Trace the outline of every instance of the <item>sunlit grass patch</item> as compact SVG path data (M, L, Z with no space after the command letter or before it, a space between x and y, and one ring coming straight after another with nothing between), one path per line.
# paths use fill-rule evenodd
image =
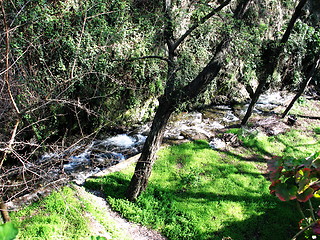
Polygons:
M98 206L94 205L91 200L80 197L74 189L69 187L65 187L58 191L54 192L42 200L31 205L17 212L12 212L11 216L14 224L18 227L19 231L17 239L26 240L36 239L43 240L62 240L77 239L81 240L92 239L92 237L98 237L93 234L86 213L89 212L107 229L109 234L115 239L122 240L127 239L116 227L111 217Z
M54 192L44 199L18 212L12 214L13 221L19 229L19 239L70 239L75 235L84 236L89 234L89 230L84 219L81 216L83 208L79 202L74 197L73 191L69 188L64 188L59 192Z
M280 134L275 136L268 137L268 136L260 132L250 132L246 130L242 129L231 129L230 132L236 133L242 142L245 147L255 151L261 155L276 156L290 157L297 158L305 157L317 151L320 147L320 141L310 136L305 135L303 132L296 130L292 130L284 134Z
M87 182L88 187L95 187L104 190L112 207L128 219L159 230L170 239L221 239L226 236L236 240L247 239L286 239L298 230L296 225L298 218L294 206L290 203L283 203L269 194L269 182L256 167L256 163L247 161L239 156L212 150L206 141L197 141L165 148L160 151L151 176L147 190L138 199L135 203L129 202L123 197L133 172L133 168L129 171L122 172L113 174L100 179L92 179Z

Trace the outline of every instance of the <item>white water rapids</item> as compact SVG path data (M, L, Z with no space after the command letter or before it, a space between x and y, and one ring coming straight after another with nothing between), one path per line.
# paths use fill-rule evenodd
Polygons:
M93 141L90 145L83 147L78 146L64 153L53 153L44 155L40 161L45 161L51 158L63 159L63 171L69 175L78 184L82 184L86 178L91 176L96 173L120 162L131 156L138 154L141 150L149 130L150 123L141 126L133 131L126 134L120 134L103 139ZM237 110L230 106L225 105L215 106L207 110L201 112L182 113L172 118L167 127L164 138L172 140L195 139L188 136L196 136L209 140L212 148L219 148L224 144L221 140L215 137L215 131L240 122L240 118L242 118L248 106L248 103ZM284 103L288 96L283 97L278 93L273 93L268 95L262 95L259 100L255 109L255 113L261 113L266 110L271 111L275 108Z

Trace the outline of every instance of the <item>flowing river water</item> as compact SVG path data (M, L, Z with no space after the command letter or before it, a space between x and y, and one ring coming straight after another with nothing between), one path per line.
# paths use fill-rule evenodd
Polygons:
M33 182L32 187L36 190L29 193L30 188L22 189L17 195L14 188L9 188L7 194L8 196L6 200L8 209L15 210L19 209L21 206L32 202L40 196L45 196L50 192L50 188L72 181L79 185L83 184L87 178L94 175L98 175L110 170L109 168L131 157L140 153L149 131L151 123L145 123L123 134L118 134L95 140L87 144L81 144L75 145L63 151L44 154L38 161L27 166L29 171L37 173L41 180ZM224 132L226 128L239 124L246 111L248 104L229 106L227 105L221 105L213 106L193 112L185 112L177 114L173 114L166 128L164 136L164 142L169 144L178 143L185 141L201 139L206 139L212 148L223 150L230 143L227 134L219 134ZM267 122L266 126L270 127L270 120L276 126L282 125L279 129L283 129L288 126L284 123L281 123L274 115L269 113L277 112L277 108L285 106L291 101L292 96L280 93L271 93L273 94L262 95L256 105L252 119L257 119L257 124L252 129ZM15 178L20 178L19 169L8 170L8 175L16 176ZM272 135L280 133L277 129L272 129ZM7 179L8 183L11 183L12 179ZM22 180L14 179L15 183Z
M68 152L60 153L54 153L46 154L39 160L42 162L52 158L64 158L63 165L63 170L74 181L78 184L82 184L87 178L140 152L145 141L151 124L147 123L125 134L120 134L104 138L106 139L96 140L86 146L78 146L68 150ZM164 140L179 141L190 139L207 139L213 148L220 148L223 143L221 140L215 137L215 133L218 129L222 129L235 124L239 124L246 111L248 104L235 106L223 105L214 106L198 111L187 113L181 113L172 117L165 131ZM279 93L274 93L261 96L254 110L254 114L260 114L269 113L290 100L292 96L284 96Z

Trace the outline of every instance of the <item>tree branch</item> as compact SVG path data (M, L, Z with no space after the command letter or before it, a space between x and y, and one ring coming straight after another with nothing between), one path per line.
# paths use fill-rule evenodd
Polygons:
M146 56L134 58L124 59L115 59L111 61L133 61L147 59L157 59L165 61L169 63L170 61L169 59L161 56L152 55L150 56Z
M301 0L295 9L295 11L292 16L289 23L287 28L280 42L280 44L284 44L288 41L289 37L297 19L299 18L302 12L302 10L308 0Z
M220 11L231 2L231 0L227 0L224 2L218 7L214 9L208 14L201 19L201 20L190 27L174 44L173 42L172 48L173 50L177 49L178 46L184 41L186 37L188 37L191 33L193 31L199 26L204 23L214 15L218 12Z
M1 9L3 16L4 27L5 35L5 42L6 50L5 63L6 69L4 78L7 85L8 95L9 93L10 99L11 101L17 114L21 113L20 112L14 99L11 90L11 88L9 80L9 55L10 49L9 34L9 30L8 25L6 19L6 15L5 10L3 5L3 1L0 1L1 5Z
M8 146L9 147L5 148L0 164L0 169L1 169L4 162L8 153L10 153L13 149L14 140L16 135L17 131L20 121L19 117L18 119L17 117L16 123L14 127L10 141L8 142Z

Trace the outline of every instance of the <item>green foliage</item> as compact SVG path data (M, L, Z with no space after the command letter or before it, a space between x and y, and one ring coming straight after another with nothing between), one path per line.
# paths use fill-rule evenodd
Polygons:
M18 233L18 229L16 228L12 222L8 222L1 225L0 226L0 240L14 240Z
M104 237L98 236L93 237L95 236L91 236L91 240L108 240Z
M95 129L101 124L114 125L126 123L131 124L131 117L124 114L128 109L137 108L147 99L162 92L166 64L156 59L125 61L127 59L149 55L161 55L162 43L157 39L159 28L162 24L162 18L154 19L154 15L132 7L133 2L126 0L114 0L110 1L92 0L83 2L45 1L40 0L25 2L16 0L5 3L9 24L12 29L10 37L10 44L12 55L16 57L12 77L18 81L16 85L23 86L16 98L20 109L40 107L28 115L25 125L31 127L38 140L43 140L49 137L53 140L66 133L72 134L80 131L89 132ZM90 114L82 108L78 108L76 103L80 103L96 114Z
M284 81L285 81L285 84L292 86L290 87L298 88L301 81L307 77L309 72L310 65L315 62L316 54L320 48L319 33L319 29L312 26L305 22L301 21L297 21L295 25L294 30L285 47L285 55L283 60L285 68L287 68Z

